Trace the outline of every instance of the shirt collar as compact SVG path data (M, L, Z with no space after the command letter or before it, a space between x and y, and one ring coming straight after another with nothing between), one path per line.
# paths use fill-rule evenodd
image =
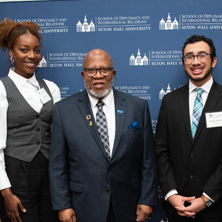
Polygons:
M28 81L32 83L34 85L36 85L36 80L37 82L36 77L34 72L34 74L31 78L27 79L28 78L23 77L15 72L14 73L14 68L12 68L9 70L9 74L8 75L13 81L18 83L24 86L26 86L26 85Z
M112 88L110 92L105 98L102 99L102 100L108 108L109 107L110 107L112 101L114 97L113 90ZM90 102L92 106L92 107L96 107L97 102L98 104L99 99L93 97L89 94L88 94Z
M211 76L210 80L200 87L198 87L191 82L191 80L189 80L189 93L193 92L196 88L202 88L205 92L209 93L210 90L213 84L213 79Z

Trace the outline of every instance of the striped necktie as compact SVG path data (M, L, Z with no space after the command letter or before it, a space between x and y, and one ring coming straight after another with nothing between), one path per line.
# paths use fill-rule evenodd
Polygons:
M96 122L98 130L98 131L100 135L101 140L104 146L105 152L107 153L109 160L110 158L110 150L109 139L108 128L107 121L104 111L103 113L103 108L104 102L101 100L99 100L97 104L98 110L96 114Z
M194 89L197 91L197 95L195 99L193 111L192 122L191 130L192 132L192 138L194 138L198 125L202 112L203 109L203 105L202 96L201 96L204 90L200 88L196 88L198 89Z

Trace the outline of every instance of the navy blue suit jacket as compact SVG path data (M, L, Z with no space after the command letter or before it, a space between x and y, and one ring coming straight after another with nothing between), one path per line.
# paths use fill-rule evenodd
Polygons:
M137 204L151 205L155 205L157 201L157 186L156 161L153 136L148 105L147 101L118 91L114 90L115 111L116 121L116 131L112 157L110 161L108 159L98 133L87 93L85 90L57 103L54 108L49 170L50 174L52 201L54 210L73 208L76 214L77 222L102 222L106 221L108 211L111 197L116 220L120 222L126 222L135 221ZM138 122L138 127L130 129L130 125L136 121ZM85 118L91 114L91 119Z

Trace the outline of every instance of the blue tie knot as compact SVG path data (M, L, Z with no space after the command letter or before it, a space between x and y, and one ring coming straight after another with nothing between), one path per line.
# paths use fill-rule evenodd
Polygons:
M198 88L196 89L197 91L197 95L200 96L201 96L204 91L202 88Z

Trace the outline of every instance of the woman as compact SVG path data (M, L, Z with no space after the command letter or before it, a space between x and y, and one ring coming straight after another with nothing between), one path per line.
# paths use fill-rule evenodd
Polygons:
M59 88L52 82L41 79L36 80L35 70L41 59L40 49L41 43L41 36L39 32L39 26L31 22L23 22L20 24L11 20L5 19L0 24L0 46L4 51L8 48L11 62L14 63L14 67L9 70L8 76L0 79L0 171L0 189L4 200L6 212L11 221L34 222L51 222L58 221L56 213L52 211L50 195L48 172L48 161L50 142L50 136L52 117L51 115L53 104L61 99Z

